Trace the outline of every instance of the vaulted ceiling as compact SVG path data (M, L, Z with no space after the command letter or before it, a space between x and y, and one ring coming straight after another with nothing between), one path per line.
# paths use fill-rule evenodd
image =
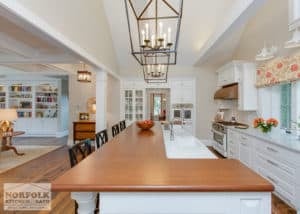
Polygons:
M199 58L199 53L201 49L215 31L217 27L221 24L228 14L228 12L236 1L237 0L209 0L211 1L203 0L185 0L183 7L183 14L178 50L178 66L193 66ZM104 0L104 5L108 21L110 25L111 33L121 72L136 69L138 65L137 63L131 54L128 29L125 8L124 0ZM139 1L145 4L150 0Z

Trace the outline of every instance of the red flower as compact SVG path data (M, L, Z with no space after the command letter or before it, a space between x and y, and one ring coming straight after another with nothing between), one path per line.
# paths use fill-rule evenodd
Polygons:
M278 125L278 121L274 118L269 118L266 122L266 124L272 126L276 127Z
M272 73L268 71L266 74L266 77L269 78L272 76Z
M277 64L277 69L279 69L283 67L283 64L281 62Z
M297 64L293 64L293 66L292 64L290 70L293 72L297 71L299 67L298 66Z
M261 70L257 70L257 75L261 75Z
M254 128L256 128L262 124L264 123L264 119L262 118L255 118L253 122L253 123Z

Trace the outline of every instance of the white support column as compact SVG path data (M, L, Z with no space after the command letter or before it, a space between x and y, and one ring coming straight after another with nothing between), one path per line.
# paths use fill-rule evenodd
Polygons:
M95 210L96 206L96 197L97 193L95 192L72 192L71 194L71 198L77 201L78 207L77 213L80 214L93 214Z
M106 128L107 120L106 110L107 88L107 74L106 72L102 70L98 70L97 72L96 70L96 132L100 131Z

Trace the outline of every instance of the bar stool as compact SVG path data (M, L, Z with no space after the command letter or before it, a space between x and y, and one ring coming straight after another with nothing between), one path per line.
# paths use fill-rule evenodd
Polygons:
M115 137L118 133L119 135L120 129L119 128L119 124L116 124L112 126L112 136Z
M77 164L82 160L88 156L88 155L92 153L91 142L91 140L90 139L86 139L84 140L83 140L78 143L77 143L70 148L69 149L69 155L71 167L75 166Z
M90 154L92 153L91 141L90 139L86 139L84 140L83 140L78 143L77 143L70 148L69 149L69 156L71 167L73 167ZM98 210L98 209L97 205L99 200L99 196L97 194L96 196L96 200L97 198L96 205L96 210ZM78 205L76 201L75 202L75 213L77 213L78 207Z
M120 121L119 125L120 127L120 131L124 131L122 130L126 129L126 122L127 121L124 120Z
M95 134L97 148L99 148L106 143L107 143L108 139L108 137L107 130L105 129L101 131L97 133L96 132L96 136Z

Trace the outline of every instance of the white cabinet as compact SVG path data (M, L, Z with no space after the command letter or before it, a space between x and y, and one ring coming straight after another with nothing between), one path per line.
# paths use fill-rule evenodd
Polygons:
M252 159L252 145L251 138L242 134L240 134L238 138L239 144L239 160L243 163L249 167L253 166L252 165L251 163Z
M218 75L218 84L217 82L218 87L229 85L234 83L238 83L238 111L253 111L257 110L257 90L255 86L256 72L256 65L253 63L241 61L233 61L226 64L217 71ZM221 103L224 103L223 99Z
M239 159L239 145L238 141L239 135L238 133L231 130L228 130L227 136L228 148L228 158L235 159Z
M238 110L243 111L253 111L257 110L257 89L255 86L256 69L256 65L253 63L243 63L242 66L241 64L242 68L240 71L240 75L238 89Z
M122 94L124 101L124 115L121 117L125 119L128 124L138 120L142 120L146 117L144 117L145 113L144 111L145 107L144 100L144 90L142 89L124 89Z
M171 84L171 104L178 103L194 103L195 91L194 81L192 80L183 80L181 81L172 81Z
M67 127L62 127L61 122L62 115L62 110L66 106L61 106L62 92L62 84L60 79L41 77L29 77L22 77L19 79L15 77L9 77L0 82L1 95L5 95L5 99L0 97L3 102L2 108L15 108L18 114L18 118L14 125L14 129L20 131L25 131L25 136L40 136L55 137L67 135ZM64 96L68 96L65 93Z
M218 81L217 86L220 87L231 84L239 82L239 69L240 63L237 61L233 61L231 62L226 64L220 68L219 68L217 72L218 74Z
M290 31L294 30L299 27L300 27L300 0L289 0L289 29Z
M300 154L270 143L240 132L230 129L228 132L228 140L229 158L237 158L235 150L231 148L238 148L239 155L238 159L243 163L271 182L275 187L275 194L291 206L299 210L300 208ZM231 150L235 152L230 153Z

